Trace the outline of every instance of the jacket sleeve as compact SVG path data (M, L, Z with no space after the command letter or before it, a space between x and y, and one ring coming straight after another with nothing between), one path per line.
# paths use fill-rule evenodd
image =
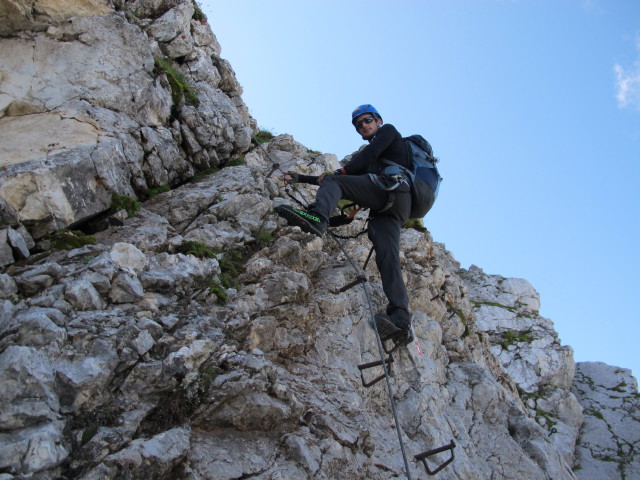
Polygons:
M392 143L396 139L401 137L400 133L390 124L385 124L379 128L377 135L374 138L366 147L352 157L352 158L343 168L345 174L361 174L370 171L370 167L380 158L381 153L385 151Z
M320 176L315 176L298 174L298 182L308 184L312 184L317 185L317 181L319 177Z

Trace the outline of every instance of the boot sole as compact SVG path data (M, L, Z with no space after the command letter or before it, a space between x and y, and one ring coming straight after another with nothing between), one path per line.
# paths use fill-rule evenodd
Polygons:
M299 214L291 207L287 205L280 205L275 208L275 212L280 216L286 220L289 224L300 227L305 232L314 234L321 237L326 233L318 226L312 223L312 221L306 219Z
M384 340L396 335L396 334L402 330L396 326L388 319L382 316L375 315L376 327L379 335L382 340Z

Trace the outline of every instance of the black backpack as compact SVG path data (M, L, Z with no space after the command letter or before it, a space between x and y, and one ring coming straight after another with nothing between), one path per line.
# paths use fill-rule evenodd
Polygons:
M433 151L431 145L420 135L412 135L403 138L406 147L408 159L409 169L387 160L383 163L400 166L411 179L412 186L411 190L412 202L410 218L423 218L433 205L438 194L439 186L442 179L436 166L438 159L433 156Z

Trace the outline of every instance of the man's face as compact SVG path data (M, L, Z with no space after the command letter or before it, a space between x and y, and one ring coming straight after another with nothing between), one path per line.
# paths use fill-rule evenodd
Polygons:
M370 113L365 113L356 117L356 121L354 123L358 132L363 138L368 139L375 135L379 127L382 123L380 119L376 119L374 115Z

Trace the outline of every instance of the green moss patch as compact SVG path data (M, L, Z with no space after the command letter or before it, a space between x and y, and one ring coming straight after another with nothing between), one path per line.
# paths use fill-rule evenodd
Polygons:
M505 332L501 334L502 340L499 344L505 349L510 345L517 343L531 343L534 339L531 330L526 330L521 332L509 331Z
M87 245L95 245L96 241L95 237L91 235L86 235L80 231L60 230L49 237L52 248L60 250L72 250Z
M474 301L473 304L477 307L484 306L482 305L498 307L505 309L515 313L519 309L516 307L503 305L495 302L478 302Z

